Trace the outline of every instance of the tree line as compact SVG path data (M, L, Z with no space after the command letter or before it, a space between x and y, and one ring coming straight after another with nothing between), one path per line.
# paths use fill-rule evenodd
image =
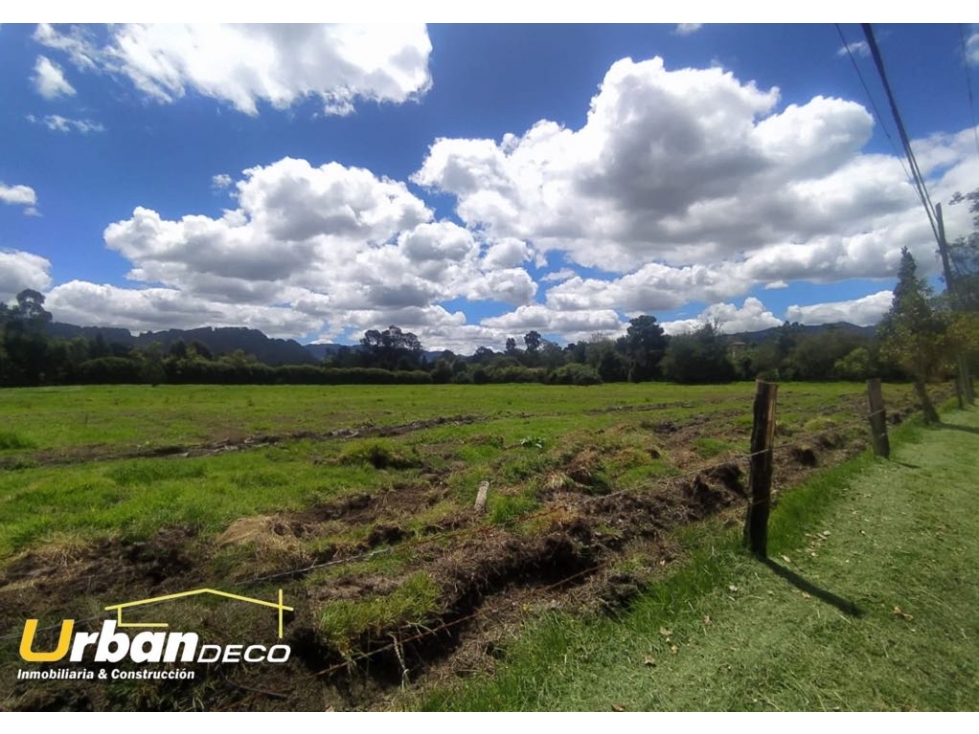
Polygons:
M759 378L775 380L862 380L874 375L895 379L913 375L918 366L906 361L880 334L869 335L840 327L811 332L798 324L788 323L756 342L749 335L736 338L722 334L715 324L705 324L692 333L668 336L653 315L643 315L632 319L624 335L616 339L600 336L562 346L531 330L519 340L509 337L498 351L483 346L467 357L446 350L432 360L416 335L394 326L366 332L359 345L341 347L318 364L268 366L240 349L215 355L202 341L174 341L164 348L158 341L141 348L109 341L104 336L64 338L51 336L46 332L52 316L44 308L44 295L27 289L19 294L15 305L0 304L0 386L137 383L156 384L262 384L511 383L528 382L587 385L609 382L667 381L690 384L726 382ZM934 379L943 369L940 359L925 379ZM895 291L895 300L907 299L900 285ZM926 351L919 345L908 352L919 356ZM886 334L897 327L885 319Z

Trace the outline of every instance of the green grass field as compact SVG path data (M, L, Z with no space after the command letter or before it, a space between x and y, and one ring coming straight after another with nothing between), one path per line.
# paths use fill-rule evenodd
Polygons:
M737 532L705 525L684 534L692 555L685 567L655 587L624 614L612 618L552 612L512 641L495 673L442 687L422 697L407 697L401 704L436 710L827 711L974 711L979 704L979 543L975 531L979 508L975 479L979 470L979 415L973 410L947 414L940 428L904 430L890 463L865 457L813 479L802 489L785 497L772 518L772 561L766 565L742 552Z
M302 600L289 627L294 646L305 652L289 673L296 680L341 662L349 681L334 689L339 673L288 695L289 705L214 683L186 695L198 706L319 707L325 694L339 708L385 705L390 691L399 690L405 670L380 671L405 664L419 683L456 674L487 640L480 622L457 624L450 639L432 647L423 640L392 653L390 641L450 620L474 615L501 602L518 610L503 619L507 629L551 604L592 609L623 576L636 588L644 587L676 559L674 532L686 533L689 522L739 503L732 468L724 481L704 471L722 465L745 468L754 385L688 387L656 384L567 387L534 385L333 387L92 387L0 391L0 639L32 613L53 622L67 615L90 617L109 596L155 595L203 585L270 595L283 586L289 598ZM860 452L868 444L862 384L782 384L778 404L776 491L784 491L811 474ZM15 661L15 643L1 639L0 705L11 708L53 705L4 686ZM185 698L136 700L127 689L109 696L102 690L85 694L91 707L188 707ZM906 416L912 399L908 386L887 385L884 394L891 411ZM223 612L188 602L178 613L189 623ZM475 516L471 507L483 479L492 485L485 515ZM578 588L554 583L573 571L585 582ZM228 632L250 623L232 614ZM800 461L793 448L804 450L816 462ZM701 474L708 485L697 489L690 482Z

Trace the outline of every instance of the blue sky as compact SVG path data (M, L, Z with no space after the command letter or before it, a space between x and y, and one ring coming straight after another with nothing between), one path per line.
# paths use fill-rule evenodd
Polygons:
M617 334L639 313L652 313L674 333L711 318L728 331L765 328L785 321L875 323L887 309L902 246L910 247L925 273L938 273L929 225L833 25L431 25L347 27L4 25L0 37L0 300L28 287L42 291L56 320L142 330L243 325L303 341L356 341L366 329L396 324L419 335L425 347L470 351L534 329L560 342ZM878 24L875 28L893 88L935 201L979 187L979 148L968 84L979 94L979 28L968 25ZM858 24L841 28L895 143L897 135ZM969 214L960 206L945 209L950 238L969 231Z

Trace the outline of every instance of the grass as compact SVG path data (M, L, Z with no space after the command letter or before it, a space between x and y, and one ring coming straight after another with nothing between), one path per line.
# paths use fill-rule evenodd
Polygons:
M440 589L434 580L425 573L416 573L405 580L389 594L354 600L336 600L324 606L319 618L319 631L324 641L334 646L343 654L349 654L354 648L355 642L363 635L378 636L386 630L410 624L423 624L439 609Z
M25 449L34 448L36 444L31 440L16 432L3 430L5 431L0 431L0 450L17 449Z
M75 571L96 579L109 566L121 580L130 572L126 554L144 540L150 555L173 547L189 556L190 571L176 570L162 582L169 590L188 580L233 590L258 578L339 560L390 544L393 551L348 565L321 566L308 575L275 578L308 611L302 617L324 643L354 656L365 638L433 620L440 610L438 558L459 548L452 530L483 529L523 536L549 532L557 518L574 521L573 507L543 519L527 517L539 508L560 505L562 491L596 495L623 489L650 490L664 479L747 450L754 385L745 383L724 386L610 385L585 388L533 385L344 387L92 387L0 391L5 437L0 445L0 574L11 568L59 568L41 615L87 617L107 603L100 591L74 593ZM798 430L814 418L833 430L867 410L861 384L781 385L778 418ZM676 576L690 587L670 586L663 625L687 612L676 600L708 592L732 571L714 558L737 557L736 542L709 526L685 531L693 559L707 571ZM33 578L2 587L6 625L18 626L21 613L14 596L25 590L38 594ZM160 447L191 447L216 442L223 443L207 455L131 458L132 453ZM229 633L248 628L250 609L225 621L218 606L200 613ZM559 618L551 636L580 644L576 625L601 622ZM487 513L479 519L472 514L476 490L483 479L491 483ZM157 583L149 560L140 564L138 584L151 596ZM888 407L906 405L909 388L886 385ZM269 445L239 445L242 439L270 434L280 437ZM529 688L506 705L523 708L539 693ZM404 425L408 430L376 436L374 428ZM857 426L846 440L865 441L866 430ZM620 529L602 526L598 531L612 539ZM561 678L528 678L561 687ZM643 566L642 559L628 556L621 563ZM566 647L559 659L578 664ZM465 421L424 421L463 416Z
M43 543L54 533L113 533L128 539L145 538L166 525L185 525L205 536L218 534L239 517L302 509L359 492L378 493L431 483L434 474L451 492L443 501L460 508L470 507L478 482L492 478L490 518L508 525L521 513L537 506L536 492L546 488L548 477L559 478L585 447L602 461L585 469L587 488L596 493L652 482L676 472L676 457L663 447L657 425L710 418L693 442L693 460L709 460L747 443L748 430L739 423L750 410L753 385L742 383L724 386L691 387L621 384L584 388L532 385L498 386L271 387L121 386L0 390L0 412L15 430L0 433L4 470L0 470L0 560ZM138 448L243 438L262 430L312 433L419 421L454 415L473 415L479 420L466 424L447 423L388 437L345 440L288 439L264 448L192 458L171 457L92 461L86 452L124 452ZM864 408L859 384L783 384L779 401L780 420L802 424L830 406L835 416L818 418L822 427ZM891 405L907 399L908 387L887 385L887 398ZM82 460L62 466L46 464L75 451ZM499 502L497 490L513 496Z
M974 411L950 413L940 428L901 427L890 463L865 456L822 473L802 488L782 496L770 526L771 564L763 564L741 551L739 527L721 531L715 523L689 528L680 534L689 558L617 619L554 612L533 623L507 647L497 673L402 700L402 704L433 710L970 710L979 706L979 537L974 533L979 506L974 480L979 467L979 415Z

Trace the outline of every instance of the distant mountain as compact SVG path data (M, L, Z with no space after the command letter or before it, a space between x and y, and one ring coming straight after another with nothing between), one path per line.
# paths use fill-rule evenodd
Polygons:
M319 344L304 345L309 352L319 362L337 353L340 349L345 347L354 352L358 351L362 348L359 344L343 345L333 343ZM428 363L434 363L438 358L442 356L444 350L427 350L422 352L424 361Z
M841 331L869 338L875 335L876 326L860 326L846 322L836 322L836 323L817 325L797 325L800 334L817 334L832 331ZM735 341L742 341L748 343L764 343L778 338L782 327L773 327L765 330L750 332L743 332L727 335L728 339Z
M100 333L107 343L118 343L128 346L144 348L155 342L160 343L166 351L172 343L182 340L188 346L195 341L202 342L216 357L239 349L263 363L274 366L286 364L314 364L319 361L304 346L293 340L270 338L258 330L241 327L206 327L187 330L173 329L156 332L147 332L134 336L124 329L103 327L82 327L69 324L53 323L48 325L48 331L52 336L70 339L80 336L94 340Z

